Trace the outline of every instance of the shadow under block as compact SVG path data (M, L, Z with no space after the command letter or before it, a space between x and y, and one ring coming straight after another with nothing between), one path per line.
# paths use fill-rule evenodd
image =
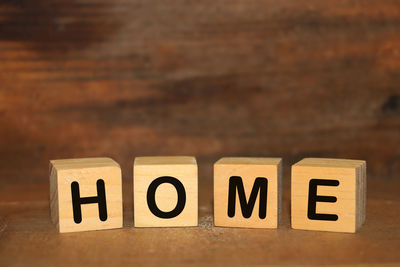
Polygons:
M50 160L50 204L52 221L57 225L59 232L72 232L118 228L123 227L122 194L122 183L120 166L113 160L109 158L83 158L79 159Z
M292 166L291 218L292 228L297 229L355 233L365 221L366 207L366 162L361 160L332 159L314 158L306 158Z
M281 178L282 174L281 167L281 158L241 158L222 158L214 164L214 226L257 228L277 228L278 226L281 207Z
M194 226L198 226L198 168L195 157L175 156L169 157L136 157L134 164L134 221L135 227L171 227Z

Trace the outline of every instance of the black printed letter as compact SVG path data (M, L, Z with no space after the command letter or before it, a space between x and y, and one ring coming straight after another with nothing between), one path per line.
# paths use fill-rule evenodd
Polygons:
M168 176L164 176L156 179L151 183L148 189L147 194L147 200L148 206L151 212L156 216L160 218L164 218L166 219L175 217L179 215L183 210L185 206L186 200L186 194L185 189L182 183L177 179L173 177ZM157 207L155 199L155 193L159 185L164 183L168 183L172 184L175 188L178 194L178 198L176 206L172 211L166 212L162 211Z
M318 196L317 193L317 187L318 185L327 186L338 186L340 181L336 180L313 179L311 179L309 183L309 189L308 212L308 218L311 220L319 220L334 221L338 220L338 216L335 214L320 214L316 213L316 202L331 202L333 203L337 201L337 198L333 196Z
M240 203L243 217L248 219L251 215L256 201L258 191L260 191L259 214L259 218L263 220L266 216L267 208L267 199L268 183L268 179L260 177L256 178L250 195L249 201L247 203L243 183L241 177L237 176L231 176L229 182L228 207L228 217L235 217L236 193L236 187L237 189Z
M107 220L107 211L106 204L105 187L103 179L99 179L96 184L97 186L97 196L91 197L85 197L81 198L80 195L79 186L78 182L75 181L71 183L72 202L73 206L73 211L74 219L75 223L79 224L82 220L81 208L81 204L98 203L99 215L100 220L103 221Z

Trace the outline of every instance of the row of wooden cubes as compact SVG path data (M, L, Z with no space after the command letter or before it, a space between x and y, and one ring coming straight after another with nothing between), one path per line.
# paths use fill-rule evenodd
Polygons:
M358 160L306 158L292 166L291 185L291 224L293 229L319 230L342 232L355 232L365 222L366 188L366 162ZM52 221L56 224L60 232L69 232L119 228L123 226L122 188L121 169L117 162L109 158L84 158L76 159L51 160L50 165L50 205ZM222 158L214 164L214 226L257 228L277 228L281 212L282 184L282 173L281 158ZM134 164L133 196L134 200L134 227L177 227L198 225L198 167L194 157L136 157Z

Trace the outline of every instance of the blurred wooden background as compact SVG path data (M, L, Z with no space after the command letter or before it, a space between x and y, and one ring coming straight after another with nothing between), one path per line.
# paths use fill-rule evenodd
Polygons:
M286 181L290 178L288 165L307 156L367 159L369 177L381 181L398 180L400 166L400 0L279 1L207 0L203 1L73 0L1 0L0 5L0 193L3 201L48 200L48 163L49 159L96 156L111 156L121 164L125 183L131 183L133 157L147 155L192 155L197 157L200 165L200 184L211 185L213 162L223 156L280 156L284 158ZM129 189L124 188L126 198L130 198Z
M2 184L47 182L48 159L107 155L115 158L125 169L130 169L134 156L145 155L195 155L202 164L210 164L224 155L261 156L282 156L288 164L307 156L367 159L369 174L381 178L400 173L400 1L394 1L237 1L184 1L72 0L7 0L0 2L0 175Z

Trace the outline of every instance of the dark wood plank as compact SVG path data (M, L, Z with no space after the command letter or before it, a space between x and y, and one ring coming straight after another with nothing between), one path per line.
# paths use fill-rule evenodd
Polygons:
M399 158L400 129L399 50L400 17L398 13L398 1L365 1L361 4L349 1L330 3L294 1L259 1L251 3L240 1L145 1L44 1L4 1L0 7L0 78L3 90L0 95L0 175L15 177L5 183L45 182L48 159L104 155L114 156L125 167L130 165L135 155L181 154L194 155L209 164L223 155L283 156L290 164L304 156L320 156L367 159L371 175L390 177L400 171Z

